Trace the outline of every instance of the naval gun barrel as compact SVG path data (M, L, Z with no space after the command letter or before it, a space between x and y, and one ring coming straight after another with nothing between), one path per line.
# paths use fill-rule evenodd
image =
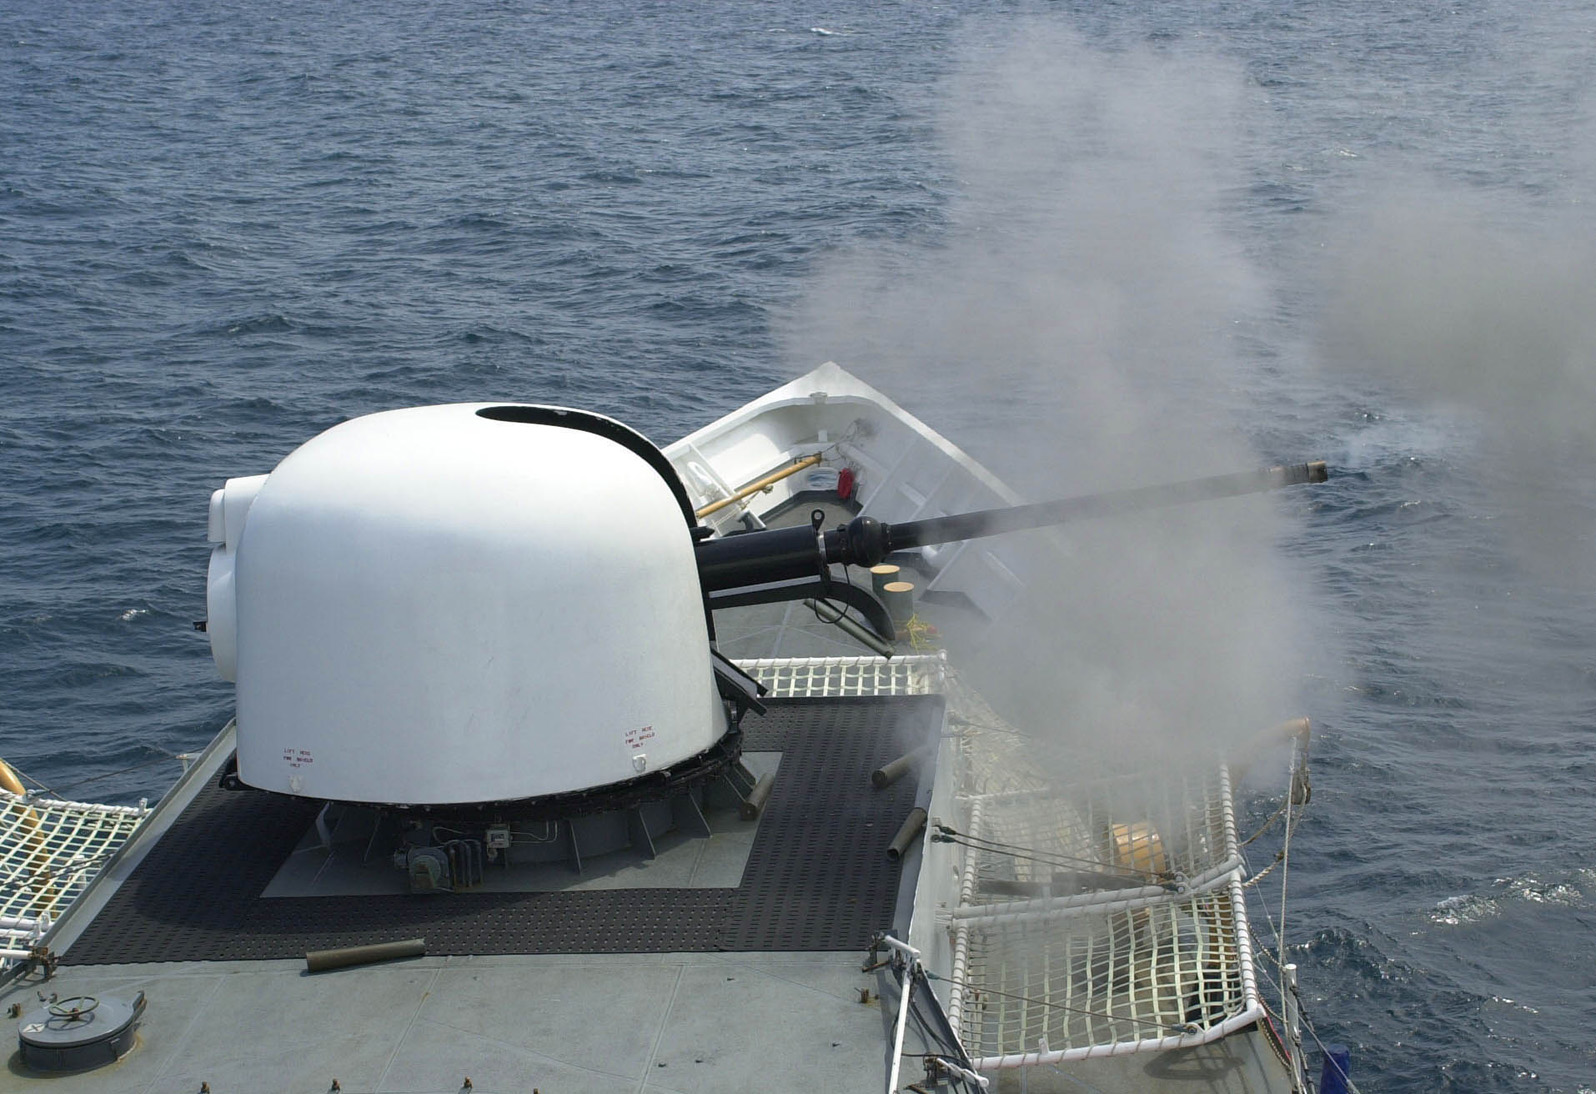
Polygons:
M1253 494L1301 484L1323 483L1327 478L1327 467L1323 460L1173 483L889 524L861 516L845 525L827 530L811 526L749 532L696 543L698 568L706 593L809 577L833 563L873 566L895 551L1063 524L1073 520L1126 514L1187 503Z

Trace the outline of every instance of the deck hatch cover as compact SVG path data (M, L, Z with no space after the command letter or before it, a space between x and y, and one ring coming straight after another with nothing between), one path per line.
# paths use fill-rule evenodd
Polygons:
M26 1067L47 1072L79 1072L115 1062L134 1048L136 1026L145 1009L145 994L140 991L132 1002L106 996L81 996L63 999L52 998L40 1008L24 1016L18 1028L20 1059Z
M927 740L941 723L941 696L770 701L770 714L744 722L749 750L783 752L781 770L738 889L616 889L558 892L468 893L432 898L415 896L278 898L259 896L311 821L316 803L251 791L203 790L62 958L78 965L205 960L288 959L310 951L425 936L430 954L483 954L851 950L867 948L871 934L892 921L900 866L888 861L884 848L914 800L913 780L872 790L869 771Z

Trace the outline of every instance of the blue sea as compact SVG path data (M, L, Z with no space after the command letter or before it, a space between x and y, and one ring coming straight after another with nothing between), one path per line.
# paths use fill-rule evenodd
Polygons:
M1294 835L1286 934L1320 1038L1349 1044L1361 1091L1591 1092L1596 1086L1596 490L1590 483L1596 378L1596 9L1570 0L1324 0L789 3L236 3L7 0L0 8L0 757L68 798L154 800L230 715L231 688L216 677L203 634L206 500L227 477L262 473L316 432L362 412L439 401L509 399L591 407L668 442L829 357L861 373L1031 492L1090 490L1105 479L1069 463L1024 482L1058 431L1153 449L1196 421L1260 462L1328 458L1333 483L1285 506L1279 541L1314 649L1292 684L1315 723L1314 797ZM1279 802L1260 789L1246 808L1259 821Z

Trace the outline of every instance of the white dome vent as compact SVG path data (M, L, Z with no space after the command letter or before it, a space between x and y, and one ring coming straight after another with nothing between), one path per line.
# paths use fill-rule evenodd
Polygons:
M252 494L247 507L227 505L227 490L213 505L225 518L212 569L211 616L231 621L220 646L237 674L238 778L256 788L322 799L383 804L443 805L509 801L582 791L635 779L699 755L722 738L729 723L716 686L686 497L659 450L617 421L579 411L518 405L460 404L384 412L338 425L295 450L266 479L229 482Z

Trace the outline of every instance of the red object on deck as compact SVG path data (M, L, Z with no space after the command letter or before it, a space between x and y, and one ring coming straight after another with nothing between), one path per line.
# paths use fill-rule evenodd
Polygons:
M839 498L845 500L851 496L854 485L854 472L852 468L845 466L839 470L837 484L837 493Z

